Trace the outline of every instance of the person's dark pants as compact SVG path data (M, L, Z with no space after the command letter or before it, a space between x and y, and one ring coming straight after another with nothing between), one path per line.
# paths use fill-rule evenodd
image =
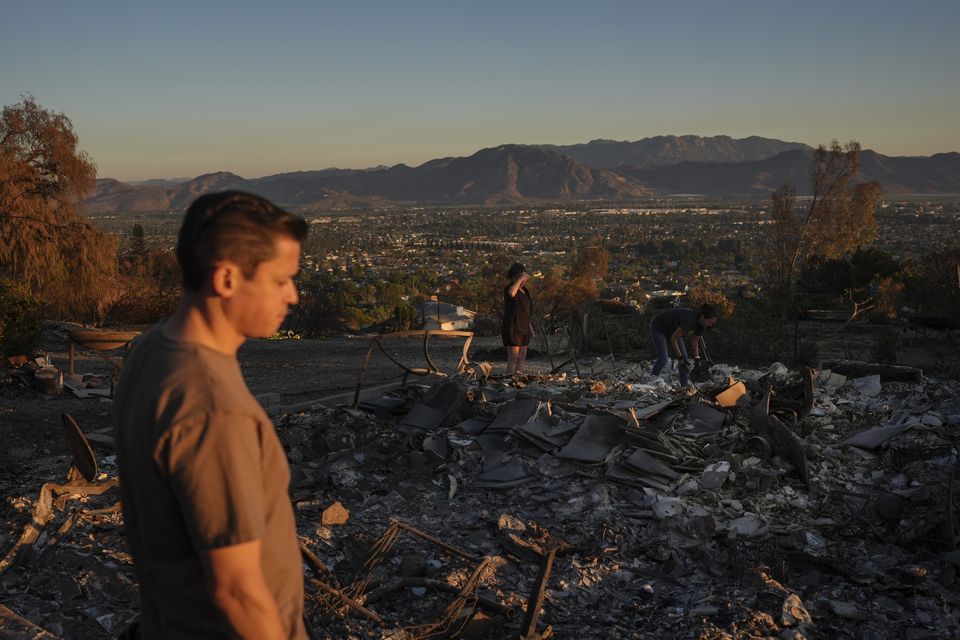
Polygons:
M649 333L652 341L657 353L657 358L652 371L653 375L659 375L669 360L669 340L667 336L655 328L651 322L649 329ZM687 386L688 382L688 372L684 367L680 367L679 374L679 379L681 386ZM678 341L681 353L684 358L688 358L686 347L685 340L681 339Z

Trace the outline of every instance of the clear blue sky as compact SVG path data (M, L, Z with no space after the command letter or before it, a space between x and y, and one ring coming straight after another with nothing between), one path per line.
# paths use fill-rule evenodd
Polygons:
M29 92L45 107L65 113L73 122L82 146L97 162L100 176L126 180L156 177L189 177L223 169L251 178L291 170L420 163L439 156L464 155L503 143L577 143L599 138L630 140L665 134L764 136L815 144L852 140L887 155L926 155L960 148L960 0L657 1L481 1L285 2L24 0L5 2L0 21L0 104L13 104Z

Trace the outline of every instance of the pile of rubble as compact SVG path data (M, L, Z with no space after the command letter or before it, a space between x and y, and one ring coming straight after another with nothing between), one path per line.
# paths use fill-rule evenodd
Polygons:
M291 462L291 488L306 566L308 621L320 637L393 638L618 637L681 638L774 637L942 638L960 635L958 452L960 437L960 383L920 377L888 382L889 371L867 367L792 372L777 363L764 372L715 365L694 392L675 388L641 366L605 371L582 379L559 374L496 381L463 376L403 388L353 408L321 408L280 418L277 427ZM7 567L0 563L0 603L58 636L111 637L137 609L131 569L109 493L81 497L72 512L63 501L45 529ZM102 457L94 482L107 483L116 470L110 455ZM24 521L37 504L22 497Z

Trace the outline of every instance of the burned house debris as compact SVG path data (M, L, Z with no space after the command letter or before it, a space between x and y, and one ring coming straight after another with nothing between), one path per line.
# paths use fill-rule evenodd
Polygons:
M691 394L650 375L647 362L568 370L501 380L465 357L445 376L427 354L427 371L398 362L408 384L386 386L376 394L344 393L341 402L277 409L278 431L291 463L291 487L305 567L308 621L320 637L341 638L731 638L939 638L960 636L960 554L958 550L960 382L931 379L905 367L895 371L864 363L828 363L831 368L792 370L776 362L763 372L715 364ZM51 484L4 475L13 517L0 543L0 625L25 637L110 638L137 613L137 592L116 506L115 462L106 437L83 438L97 428L64 418L73 457L60 467L45 459L35 474Z

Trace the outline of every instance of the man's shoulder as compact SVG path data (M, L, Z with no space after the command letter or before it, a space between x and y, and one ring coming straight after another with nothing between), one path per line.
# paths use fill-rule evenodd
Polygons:
M164 431L175 425L201 423L218 414L248 414L257 418L259 406L247 387L235 357L214 352L208 348L166 337L156 326L142 336L140 342L124 364L115 407L120 423L141 423L144 419L154 423Z

